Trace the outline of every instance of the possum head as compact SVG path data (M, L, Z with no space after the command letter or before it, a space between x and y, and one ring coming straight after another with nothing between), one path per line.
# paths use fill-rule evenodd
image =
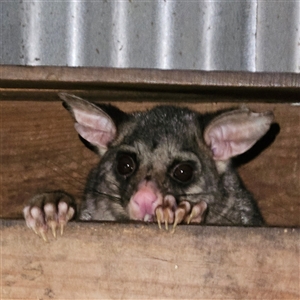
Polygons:
M102 157L98 166L93 169L88 179L86 190L86 198L82 205L80 218L87 220L124 220L129 219L136 220L153 221L158 207L168 205L172 211L184 201L188 201L192 205L197 203L201 200L209 205L224 201L224 192L220 183L220 177L226 170L231 157L238 155L246 151L268 131L273 118L272 112L254 113L245 108L217 114L210 114L202 115L189 109L172 106L158 106L148 111L127 114L112 106L98 106L75 96L65 94L61 94L64 104L75 120L75 128L80 136L94 146Z

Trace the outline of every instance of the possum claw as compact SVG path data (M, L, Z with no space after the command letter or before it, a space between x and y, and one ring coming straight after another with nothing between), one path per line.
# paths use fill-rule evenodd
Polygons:
M174 213L170 207L165 207L164 210L164 217L165 225L165 229L168 230L168 224L172 224L174 219Z
M175 229L178 224L181 223L184 218L184 217L186 213L184 209L180 208L176 210L175 215L175 220L173 225L173 229Z
M203 219L204 212L205 212L207 208L207 204L205 201L201 201L193 206L191 213L187 216L185 221L186 221L187 224L193 223L197 223L200 224Z
M165 224L165 228L168 232L168 223L166 219Z
M158 206L155 211L156 220L158 224L159 229L162 229L162 223L166 224L164 229L169 230L169 224L173 224L171 233L174 233L176 228L178 224L183 223L183 222L188 224L193 223L202 223L204 214L207 208L207 204L205 201L201 201L195 204L188 201L184 200L179 203L177 207L176 206L175 198L169 195L165 197L163 204Z
M158 206L155 211L156 220L160 229L162 228L161 225L163 222L165 225L165 229L168 230L169 228L169 224L172 224L174 221L174 211L176 206L176 202L175 198L171 195L166 195L163 201L163 204Z
M40 234L43 240L47 243L50 242L48 240L45 232L41 231Z
M163 216L163 211L162 206L158 206L155 211L156 218L158 225L159 229L163 228L161 227L161 223L162 223L164 219Z
M175 212L175 218L173 226L172 233L174 233L177 226L179 224L183 221L187 213L190 211L191 207L190 203L186 201L182 201L176 209Z
M57 227L55 223L53 222L52 221L50 225L53 237L56 238L57 237L56 232Z
M60 235L62 236L64 232L64 230L65 224L61 223L60 226Z
M39 236L39 234L36 229L35 227L31 227L31 228L37 236L38 234Z
M169 229L168 225L174 223L174 219L176 206L176 200L174 196L170 195L166 195L164 199L164 207L163 209L164 211L165 227L167 231Z

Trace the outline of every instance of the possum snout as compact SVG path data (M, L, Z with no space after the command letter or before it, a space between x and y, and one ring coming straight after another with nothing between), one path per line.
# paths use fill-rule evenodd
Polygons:
M128 210L130 219L136 220L149 221L153 221L156 208L162 204L162 199L163 199L162 195L159 191L155 182L151 181L144 181L140 183L137 190L132 196L128 205Z

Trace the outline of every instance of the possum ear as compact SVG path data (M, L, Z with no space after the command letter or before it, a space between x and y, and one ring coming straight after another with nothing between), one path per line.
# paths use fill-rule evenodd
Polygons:
M110 116L99 107L94 104L76 96L64 93L60 93L59 96L63 101L63 106L68 110L75 120L75 128L79 135L85 140L97 148L100 154L103 155L106 151L109 143L113 141L116 137L117 131L116 125Z
M255 113L246 108L242 108L224 113L213 119L204 130L204 139L207 145L211 148L214 159L223 161L245 152L253 146L269 129L274 117L271 111L260 113Z

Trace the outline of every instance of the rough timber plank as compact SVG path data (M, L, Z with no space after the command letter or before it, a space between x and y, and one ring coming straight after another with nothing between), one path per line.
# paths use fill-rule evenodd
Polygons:
M73 123L67 112L62 107L60 101L53 102L33 101L1 101L0 105L2 112L2 124L0 130L2 141L0 155L1 163L0 174L2 178L2 184L0 196L1 210L0 215L4 218L20 218L23 207L30 197L39 192L50 190L63 189L80 199L83 191L86 177L91 167L98 161L98 157L82 145L74 129ZM280 131L273 143L255 158L240 167L240 172L249 190L253 192L268 224L280 226L300 226L300 186L299 182L300 174L300 157L299 153L300 145L300 107L288 104L270 103L247 103L249 107L256 111L273 110L280 127ZM203 112L210 111L236 105L232 103L179 103ZM158 103L152 102L115 102L114 104L127 111L149 108Z
M179 226L174 235L159 229L155 225L132 224L103 224L87 223L83 224L73 223L68 226L64 236L46 243L26 228L24 222L3 221L1 232L1 250L2 254L1 279L1 299L173 299L281 299L298 300L300 296L299 285L299 229L214 227L188 226Z
M56 67L42 66L38 67L20 66L0 66L0 80L1 86L7 87L16 85L21 86L30 86L37 83L41 84L45 87L45 83L57 85L65 83L97 85L101 84L114 85L138 86L145 85L175 86L188 87L198 86L225 87L269 87L276 88L280 87L291 88L300 88L299 75L294 73L269 73L225 71L215 71L211 72L203 71L179 70L138 69L104 68L79 67L75 68L69 67Z
M106 101L119 101L123 98L129 101L160 101L190 101L224 101L239 102L241 98L254 102L299 102L300 75L291 73L267 73L202 71L177 70L138 69L92 68L44 67L0 66L0 99L11 100L17 100L26 99L47 101L56 99L56 95L59 90L64 89L82 96L87 96L97 99L106 98Z

